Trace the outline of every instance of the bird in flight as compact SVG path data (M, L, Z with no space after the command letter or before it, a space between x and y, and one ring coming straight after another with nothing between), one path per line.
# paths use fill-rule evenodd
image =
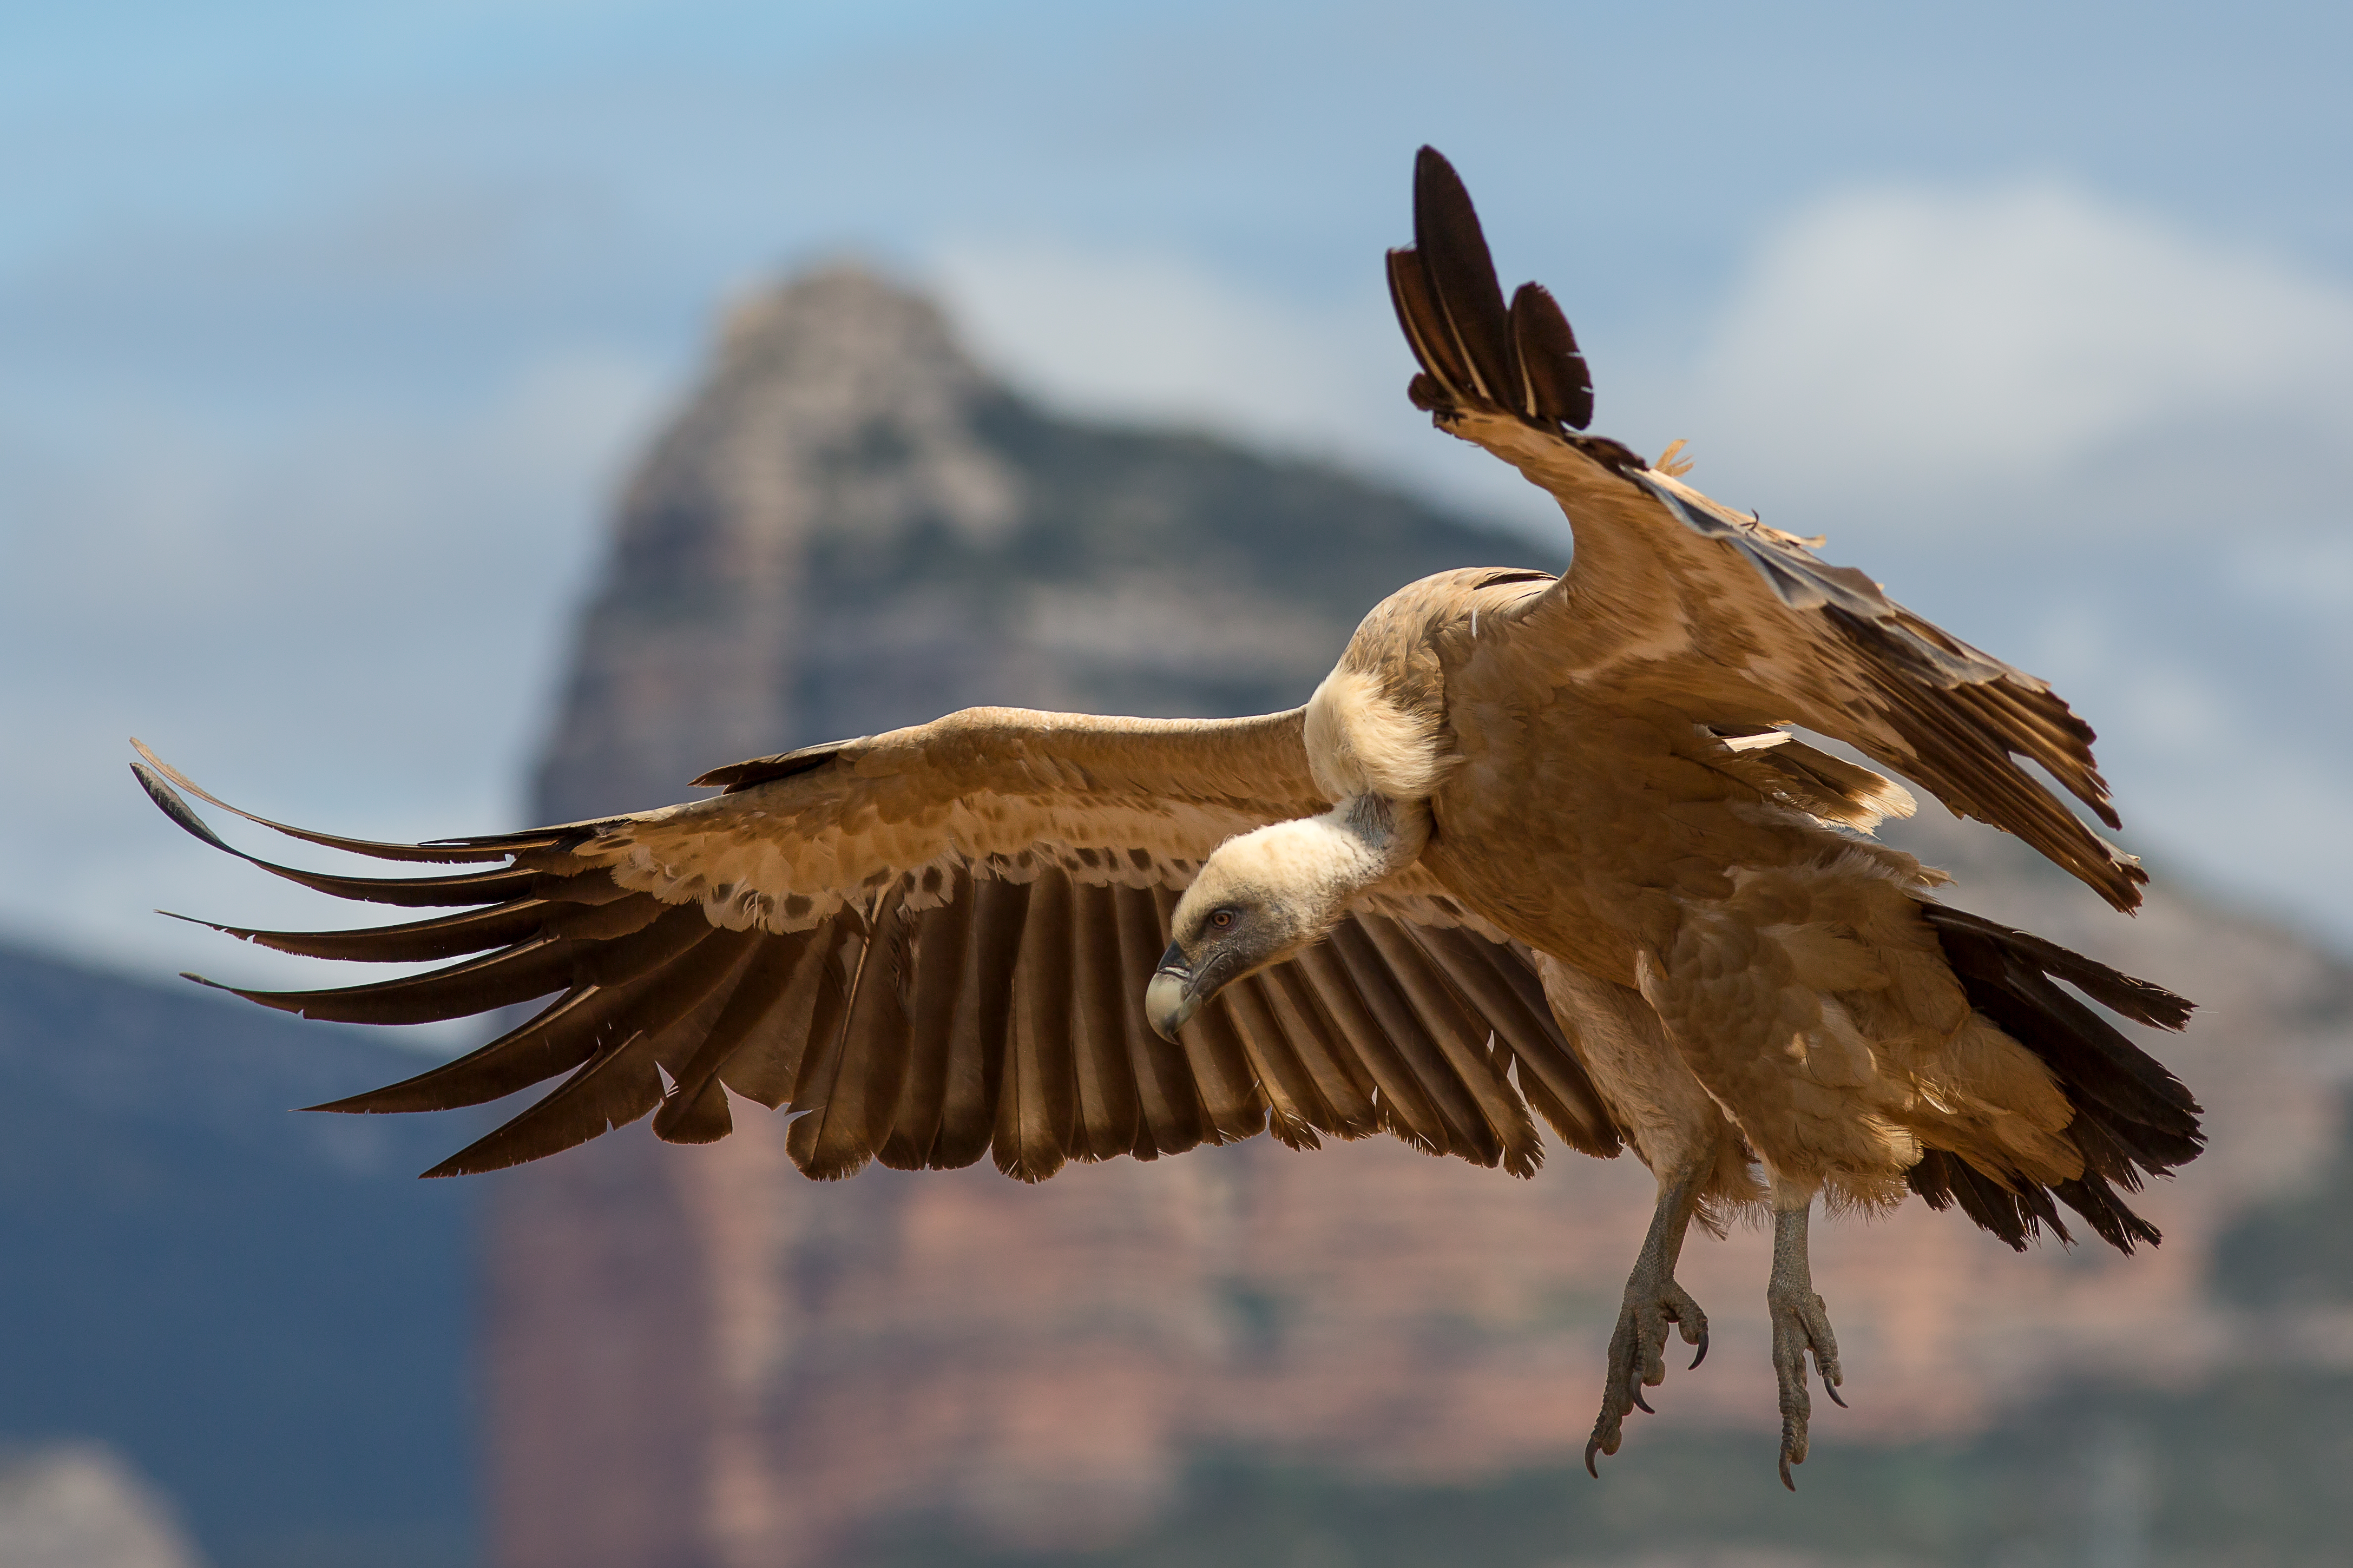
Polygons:
M1809 1447L1809 1360L1834 1400L1843 1373L1806 1250L1812 1205L1883 1209L1915 1195L2022 1248L2043 1230L2070 1240L2062 1207L2122 1252L2159 1238L2124 1196L2200 1152L2199 1106L2102 1013L2175 1030L2191 1005L2158 986L1939 901L1943 876L1869 835L1914 802L1893 780L1807 743L1799 729L1842 743L2032 847L2128 912L2147 879L2023 764L2116 826L2085 723L2043 684L1913 616L1863 575L1683 484L1684 467L1591 435L1592 383L1566 317L1537 284L1504 300L1474 209L1452 166L1425 147L1415 167L1415 243L1387 258L1396 311L1419 367L1408 392L1440 429L1493 453L1557 499L1575 533L1571 570L1460 569L1408 585L1374 608L1303 708L1238 721L1149 720L993 709L721 767L694 782L723 793L629 816L416 846L292 829L227 806L141 748L140 781L180 826L275 875L349 900L457 912L335 932L216 929L280 951L340 961L450 963L374 984L238 994L310 1017L388 1025L448 1020L543 999L531 1017L465 1057L322 1110L423 1111L480 1104L557 1079L544 1097L427 1174L476 1173L553 1154L650 1113L661 1139L704 1143L730 1131L735 1098L789 1111L788 1154L812 1178L976 1163L1040 1182L1072 1160L1151 1159L1267 1132L1299 1149L1377 1132L1525 1177L1543 1158L1538 1124L1596 1157L1630 1146L1658 1180L1657 1209L1627 1284L1586 1462L1616 1451L1675 1333L1705 1355L1707 1318L1674 1277L1686 1230L1762 1206L1775 1233L1767 1290L1785 1484ZM188 795L312 845L443 869L385 878L311 872L234 851L187 805Z

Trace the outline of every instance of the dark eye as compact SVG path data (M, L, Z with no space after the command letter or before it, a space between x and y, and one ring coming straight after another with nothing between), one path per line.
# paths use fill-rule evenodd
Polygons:
M1224 929L1231 926L1235 919L1234 910L1222 909L1213 912L1210 918L1210 924L1219 929Z

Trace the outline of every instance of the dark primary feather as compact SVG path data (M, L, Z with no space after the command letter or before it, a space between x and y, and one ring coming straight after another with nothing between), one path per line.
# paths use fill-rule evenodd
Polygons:
M960 871L946 906L913 937L910 956L911 977L905 988L908 1014L905 1068L887 1129L876 1149L877 1159L892 1168L913 1170L929 1165L945 1111L952 1053L974 920L975 896L970 878Z
M142 788L168 818L201 841L273 875L319 891L351 900L411 907L456 907L500 900L534 885L537 874L504 868L433 878L372 879L312 872L272 863L236 849L216 836L157 773L135 763L131 768Z
M1534 282L1521 286L1506 309L1480 221L1460 177L1443 156L1426 145L1417 156L1415 181L1415 245L1388 251L1387 271L1394 310L1423 371L1408 389L1415 405L1442 417L1462 406L1484 405L1557 433L1620 471L1639 471L1644 465L1630 449L1606 438L1566 436L1589 425L1595 406L1591 374L1567 318L1549 291Z
M596 1038L594 1054L552 1092L496 1130L425 1173L429 1176L454 1175L503 1168L568 1149L655 1110L664 1092L659 1068L672 1064L686 1036L706 1029L727 984L739 978L751 944L744 933L719 931L692 944L667 965L659 999L649 987Z
M405 845L351 838L299 828L256 816L216 798L161 759L134 736L131 742L149 767L132 766L145 786L155 773L212 805L298 840L370 858L404 862L462 863L505 859L519 845L504 840L496 847L482 847L467 840L453 840L439 844ZM177 813L165 805L166 812L186 826L193 818L183 805ZM525 837L536 843L554 842L558 834L544 832ZM220 847L227 848L198 825L193 831ZM160 805L165 803L151 784L148 791Z
M1451 163L1426 146L1417 155L1414 182L1415 250L1433 288L1430 294L1469 374L1468 390L1496 406L1512 406L1520 378L1512 361L1509 320L1486 240L1467 191Z
M1530 281L1514 292L1510 313L1511 341L1519 374L1518 409L1528 417L1554 421L1580 431L1589 424L1594 411L1594 390L1588 367L1565 315L1548 289Z
M314 932L262 930L234 927L164 911L171 918L184 920L263 947L296 955L352 962L427 963L521 941L538 931L545 918L546 900L529 899L401 925Z

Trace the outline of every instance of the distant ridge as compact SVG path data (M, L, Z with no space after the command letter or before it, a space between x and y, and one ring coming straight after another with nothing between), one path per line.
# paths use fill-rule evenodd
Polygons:
M414 1056L347 1029L283 1019L176 984L148 984L0 946L0 1443L96 1437L117 1449L171 1496L213 1568L471 1562L474 1526L470 1224L479 1191L412 1180L429 1139L400 1122L294 1116L288 1110L414 1068Z

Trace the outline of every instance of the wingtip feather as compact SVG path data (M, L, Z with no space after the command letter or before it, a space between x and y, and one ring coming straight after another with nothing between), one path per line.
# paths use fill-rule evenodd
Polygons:
M1496 407L1513 407L1513 390L1520 378L1514 371L1509 319L1484 233L1466 187L1450 162L1427 146L1417 156L1414 186L1415 251L1443 323L1472 375L1469 390Z
M1564 312L1549 290L1535 282L1524 283L1513 297L1509 313L1514 357L1519 372L1520 406L1515 410L1525 419L1541 424L1557 423L1580 431L1590 426L1594 410L1594 395L1589 368Z

